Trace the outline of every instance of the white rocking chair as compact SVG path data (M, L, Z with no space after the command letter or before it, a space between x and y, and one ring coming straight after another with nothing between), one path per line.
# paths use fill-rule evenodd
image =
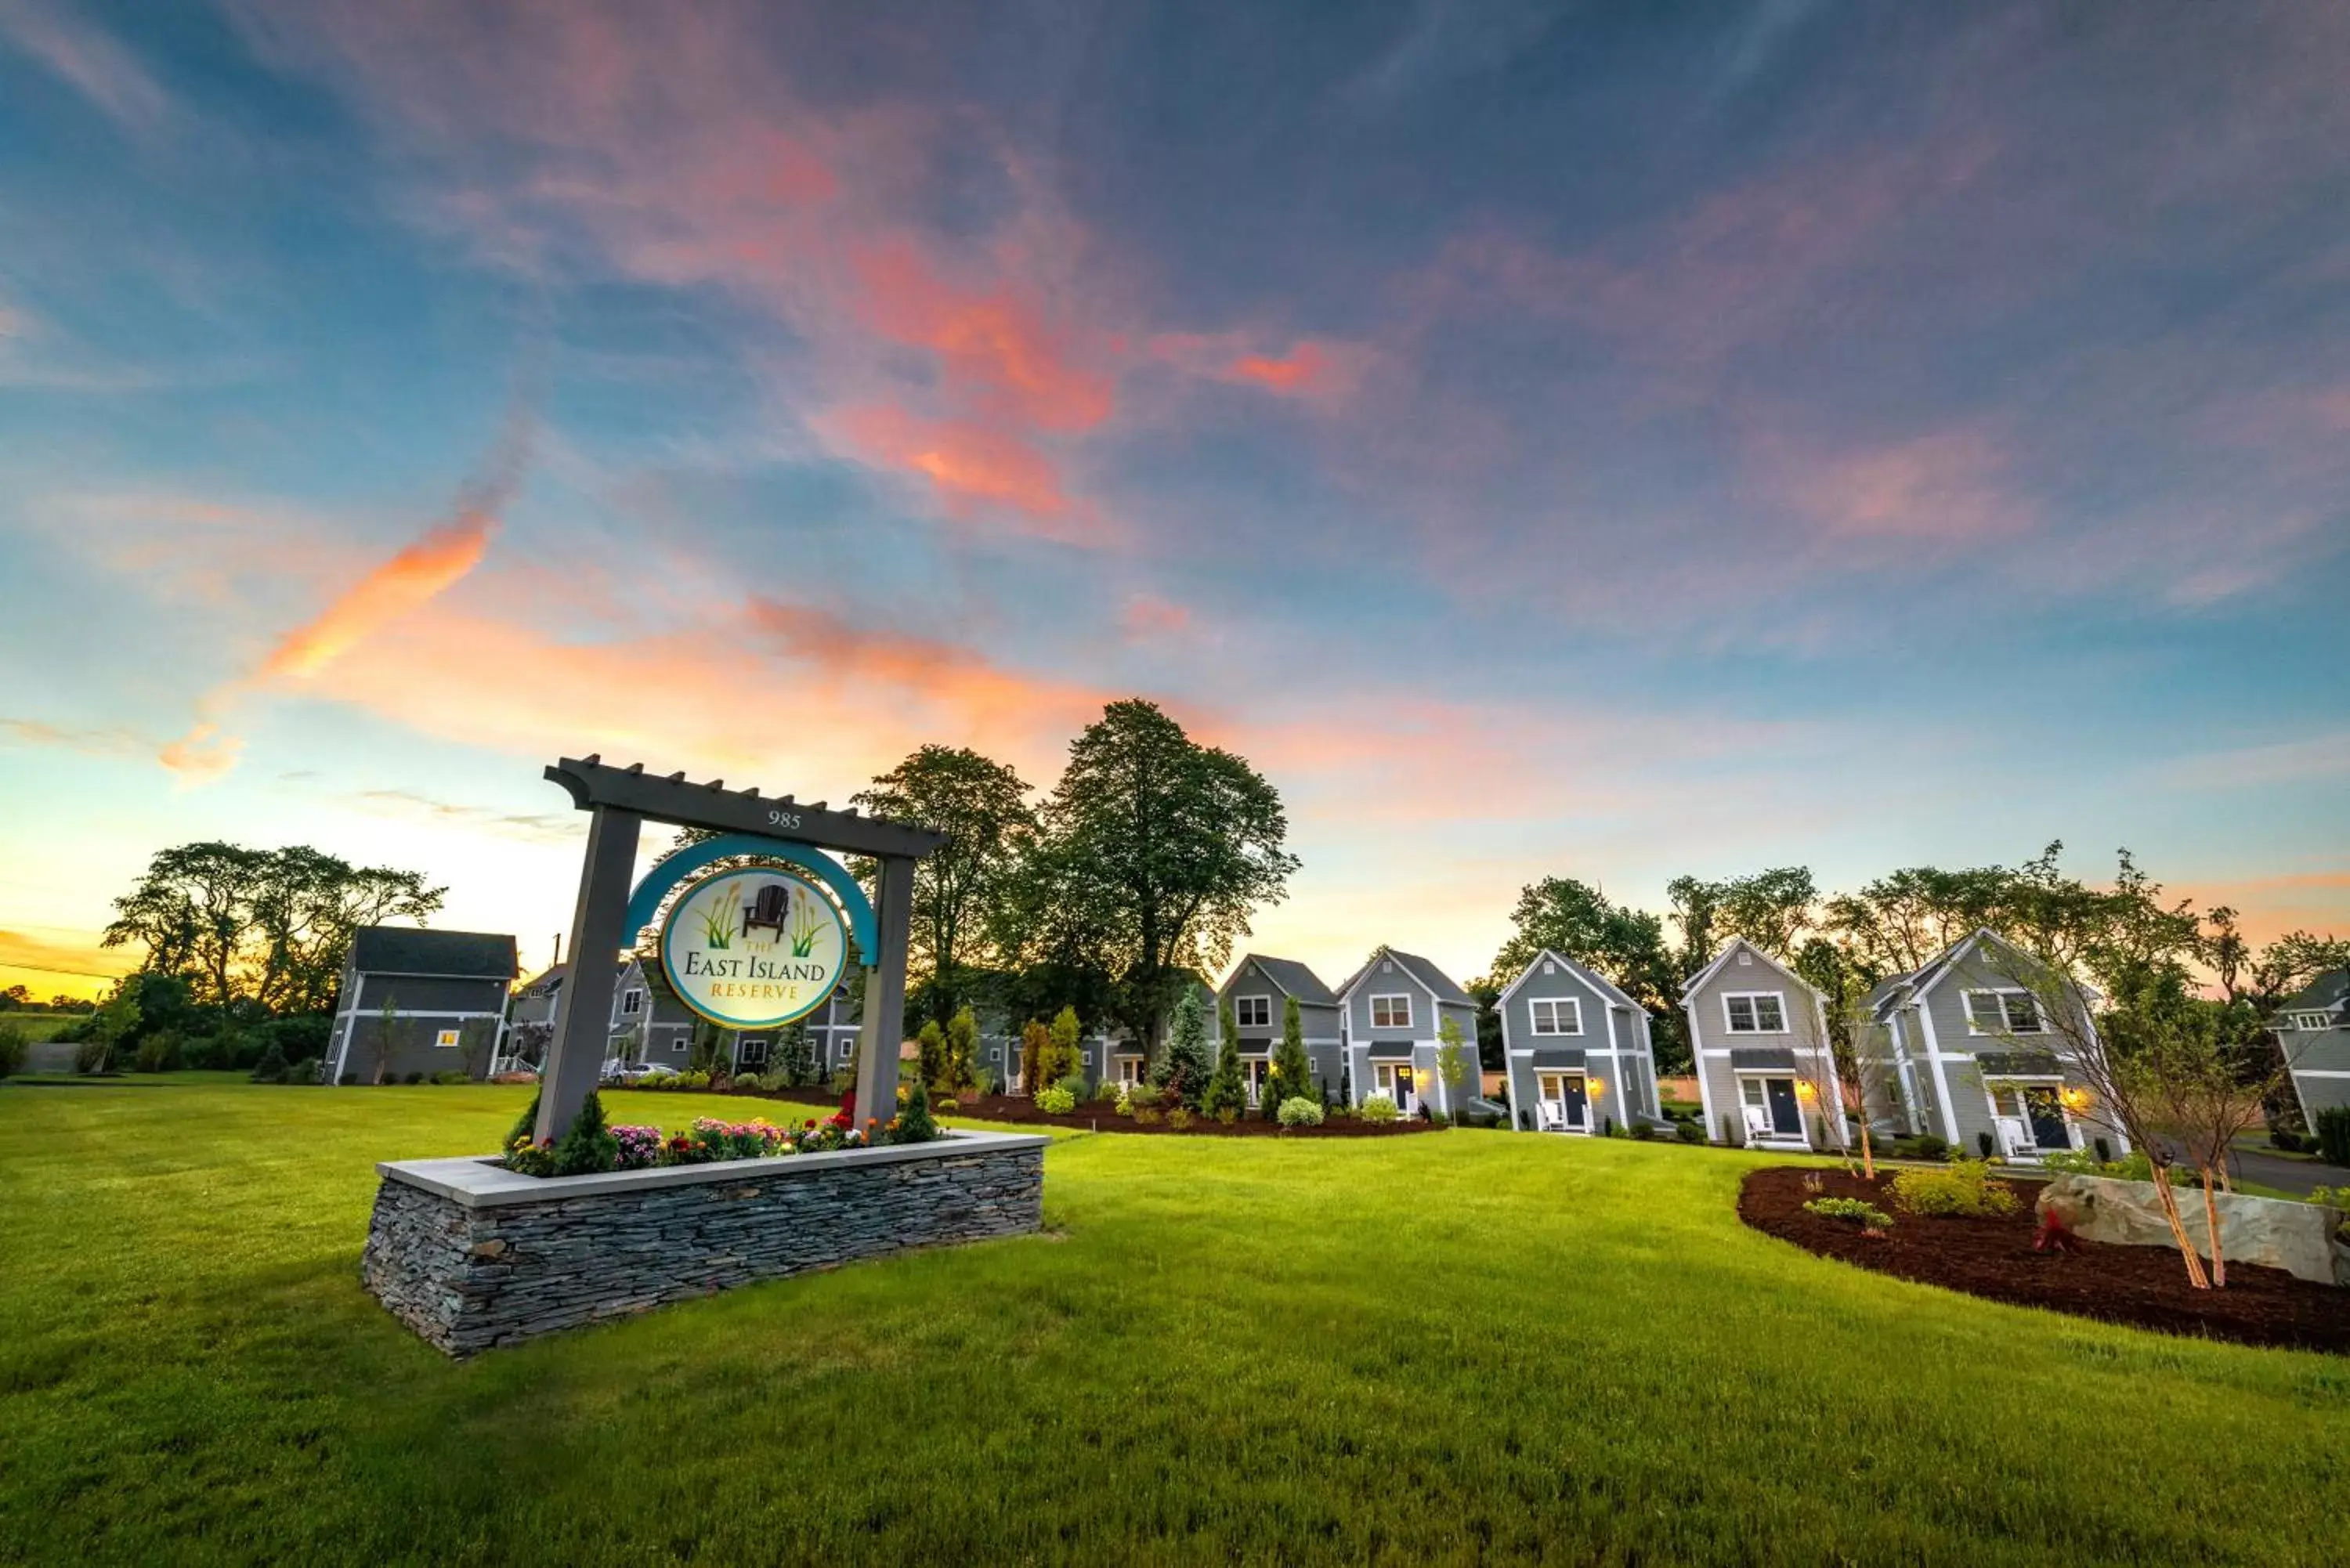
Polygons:
M2036 1138L2028 1122L2011 1117L2001 1117L1996 1120L1996 1129L2001 1148L2009 1158L2036 1158L2039 1153Z
M1767 1107L1748 1106L1743 1107L1745 1129L1749 1141L1773 1137L1775 1134Z

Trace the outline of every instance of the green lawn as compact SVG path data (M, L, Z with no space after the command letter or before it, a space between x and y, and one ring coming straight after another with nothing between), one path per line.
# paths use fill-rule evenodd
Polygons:
M1047 1236L909 1256L738 1292L452 1366L381 1313L354 1279L379 1159L487 1149L526 1096L507 1088L291 1089L215 1083L157 1090L0 1088L0 1561L474 1563L1172 1561L2028 1563L2341 1562L2350 1480L2350 1363L2163 1338L1975 1302L1845 1269L1742 1231L1731 1207L1745 1156L1682 1147L1463 1131L1387 1141L1283 1142L1075 1136L1047 1152ZM700 1096L613 1095L615 1117L680 1125L710 1104Z
M87 1014L22 1012L14 1010L0 1012L0 1028L14 1028L30 1044L48 1041L70 1025L78 1024L87 1018Z

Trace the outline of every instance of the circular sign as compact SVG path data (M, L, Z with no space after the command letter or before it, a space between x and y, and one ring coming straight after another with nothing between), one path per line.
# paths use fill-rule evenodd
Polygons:
M726 1028L769 1029L803 1018L822 1005L844 973L847 946L846 928L837 909L813 883L792 872L756 867L719 872L691 884L676 900L662 925L660 943L662 968L674 992L697 1014Z

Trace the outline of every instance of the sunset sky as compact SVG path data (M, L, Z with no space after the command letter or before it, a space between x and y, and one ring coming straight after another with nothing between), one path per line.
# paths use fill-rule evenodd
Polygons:
M540 766L584 752L836 802L924 740L973 744L1049 786L1069 737L1110 698L1142 693L1255 762L1284 791L1304 868L1252 943L1341 976L1382 940L1482 973L1521 883L1555 872L1659 909L1667 879L1802 862L1836 887L1906 864L2016 862L2059 837L2085 874L2126 844L2161 880L2245 909L2256 931L2350 924L2350 7L2333 5L565 5L258 0L219 5L0 1L0 982L88 992L109 904L160 846L210 836L424 868L451 889L442 925L516 932L534 968L568 920L585 824Z

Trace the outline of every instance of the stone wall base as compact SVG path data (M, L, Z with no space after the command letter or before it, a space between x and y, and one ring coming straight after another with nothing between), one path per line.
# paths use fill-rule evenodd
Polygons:
M1033 1232L1041 1227L1042 1139L964 1134L939 1144L853 1155L807 1156L538 1183L545 1198L516 1189L517 1179L483 1161L432 1161L385 1166L360 1268L364 1287L420 1335L452 1357L739 1285L906 1249ZM469 1190L465 1166L481 1169L486 1193Z

